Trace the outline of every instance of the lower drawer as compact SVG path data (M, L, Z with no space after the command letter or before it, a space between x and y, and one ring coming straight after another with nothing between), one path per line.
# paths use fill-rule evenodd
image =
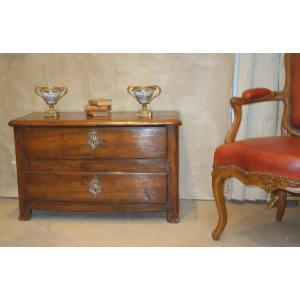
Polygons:
M54 173L28 172L26 175L26 194L29 200L60 201L78 201L112 203L165 203L167 200L167 174L136 174L124 173L120 174L74 173Z

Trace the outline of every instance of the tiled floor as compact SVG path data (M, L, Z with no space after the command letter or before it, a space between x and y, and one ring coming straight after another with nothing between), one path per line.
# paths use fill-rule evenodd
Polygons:
M268 209L262 204L248 204L228 203L229 222L220 240L216 242L211 239L211 232L217 221L216 209L213 201L181 200L181 221L178 225L166 223L165 214L159 213L120 214L54 212L34 211L30 221L18 221L18 203L16 199L0 199L0 246L300 246L300 207L288 207L284 220L280 223L275 223L275 209Z

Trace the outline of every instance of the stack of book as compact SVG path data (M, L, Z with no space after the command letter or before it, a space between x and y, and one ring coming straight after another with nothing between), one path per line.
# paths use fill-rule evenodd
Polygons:
M96 117L103 116L107 116L108 114L111 110L112 104L112 100L110 99L92 99L94 100L89 100L87 105L85 105L85 110L88 116Z

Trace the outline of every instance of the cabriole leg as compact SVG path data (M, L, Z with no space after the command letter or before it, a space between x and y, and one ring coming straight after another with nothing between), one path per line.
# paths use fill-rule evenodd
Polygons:
M212 186L213 190L214 198L217 208L219 217L217 226L216 227L212 233L212 236L214 240L218 240L224 229L227 223L227 212L225 203L224 190L224 183L226 178L221 176L220 174L216 174L218 175L213 175L212 180Z
M282 219L284 215L286 207L287 194L288 193L282 190L280 190L277 192L278 200L278 206L276 216L276 221L280 222Z

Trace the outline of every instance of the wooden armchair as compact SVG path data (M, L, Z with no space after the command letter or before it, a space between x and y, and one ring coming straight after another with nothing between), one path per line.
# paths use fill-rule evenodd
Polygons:
M279 92L273 92L264 88L257 88L248 90L242 93L242 97L233 97L230 102L235 116L233 124L225 139L225 144L217 148L214 155L214 162L212 176L212 186L219 217L218 223L212 234L213 240L218 240L226 225L227 221L227 214L223 190L225 178L235 177L247 185L256 185L271 193L272 197L277 199L277 209L276 220L280 222L285 212L287 192L300 193L300 83L300 54L285 54L285 83L284 90ZM283 101L284 107L281 125L281 136L267 137L247 139L235 142L235 140L241 120L242 112L242 106L263 101Z

